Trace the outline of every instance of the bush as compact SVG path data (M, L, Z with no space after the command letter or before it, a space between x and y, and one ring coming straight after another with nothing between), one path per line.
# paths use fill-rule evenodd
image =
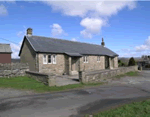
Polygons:
M127 63L124 63L120 60L118 60L118 63L119 67L123 66L127 66Z
M133 57L132 56L129 60L128 66L134 66L135 65L135 61Z
M122 63L122 66L125 66L125 63Z

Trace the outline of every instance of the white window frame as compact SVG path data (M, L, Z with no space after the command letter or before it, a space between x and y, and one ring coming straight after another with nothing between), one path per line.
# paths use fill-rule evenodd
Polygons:
M56 54L53 54L52 56L53 60L52 58L53 64L56 64L56 58L57 58ZM54 55L55 57L55 63L54 60Z
M88 56L83 56L83 61L84 63L88 63Z
M49 64L52 64L52 56L53 55L49 54L48 54L47 59L47 63ZM51 56L51 62L49 63L49 55Z
M43 54L43 64L47 64L47 55L45 54ZM45 62L45 60L46 60L46 61Z
M100 56L97 56L97 62L100 62Z

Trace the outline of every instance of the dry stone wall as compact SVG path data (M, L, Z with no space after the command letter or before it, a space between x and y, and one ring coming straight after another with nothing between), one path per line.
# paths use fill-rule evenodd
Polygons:
M42 73L30 71L26 71L26 75L31 78L35 79L37 81L41 82L46 85L51 86L55 86L56 84L56 76L51 74Z
M80 71L79 74L79 78L80 82L84 83L95 82L99 82L104 81L104 79L106 80L110 78L114 77L118 75L124 74L131 71L136 71L138 70L138 66L132 66L130 67L123 67L115 69L109 70L105 70L93 72L89 73L91 72L86 72Z
M0 64L0 77L11 77L24 76L25 75L25 71L28 71L29 69L29 68L28 64L24 63L8 63L4 64Z

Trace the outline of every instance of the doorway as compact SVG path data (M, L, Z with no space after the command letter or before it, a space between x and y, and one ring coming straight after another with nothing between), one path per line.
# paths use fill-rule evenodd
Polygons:
M109 69L109 57L107 56L105 56L105 69Z

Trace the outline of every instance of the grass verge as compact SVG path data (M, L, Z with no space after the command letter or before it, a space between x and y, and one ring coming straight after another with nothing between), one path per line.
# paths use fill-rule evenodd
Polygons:
M5 88L12 88L17 89L28 90L32 90L36 92L42 93L43 92L48 92L59 91L71 89L78 88L83 88L89 86L95 86L100 85L105 83L94 83L82 84L84 83L76 84L72 84L64 86L54 86L50 87L45 85L44 84L26 76L20 76L22 77L6 78L0 78L0 87Z
M150 117L150 99L147 100L138 102L134 102L130 104L126 104L123 106L119 107L115 109L113 109L106 111L98 113L93 115L93 117ZM89 115L85 115L85 117L89 117Z
M103 82L97 83L91 83L85 84L81 83L77 84L73 84L62 86L54 86L50 87L45 85L44 84L33 79L26 76L19 76L21 77L7 78L0 78L0 87L7 88L21 89L24 90L32 90L36 92L42 93L43 92L48 92L61 91L65 90L81 88L94 86L98 86L104 84ZM124 76L127 75L131 76L135 76L139 73L137 72L129 72L123 75L115 76L119 78Z
M139 72L138 74L138 71L133 71L131 72L130 72L120 75L115 76L115 78L120 78L126 76L138 76Z

